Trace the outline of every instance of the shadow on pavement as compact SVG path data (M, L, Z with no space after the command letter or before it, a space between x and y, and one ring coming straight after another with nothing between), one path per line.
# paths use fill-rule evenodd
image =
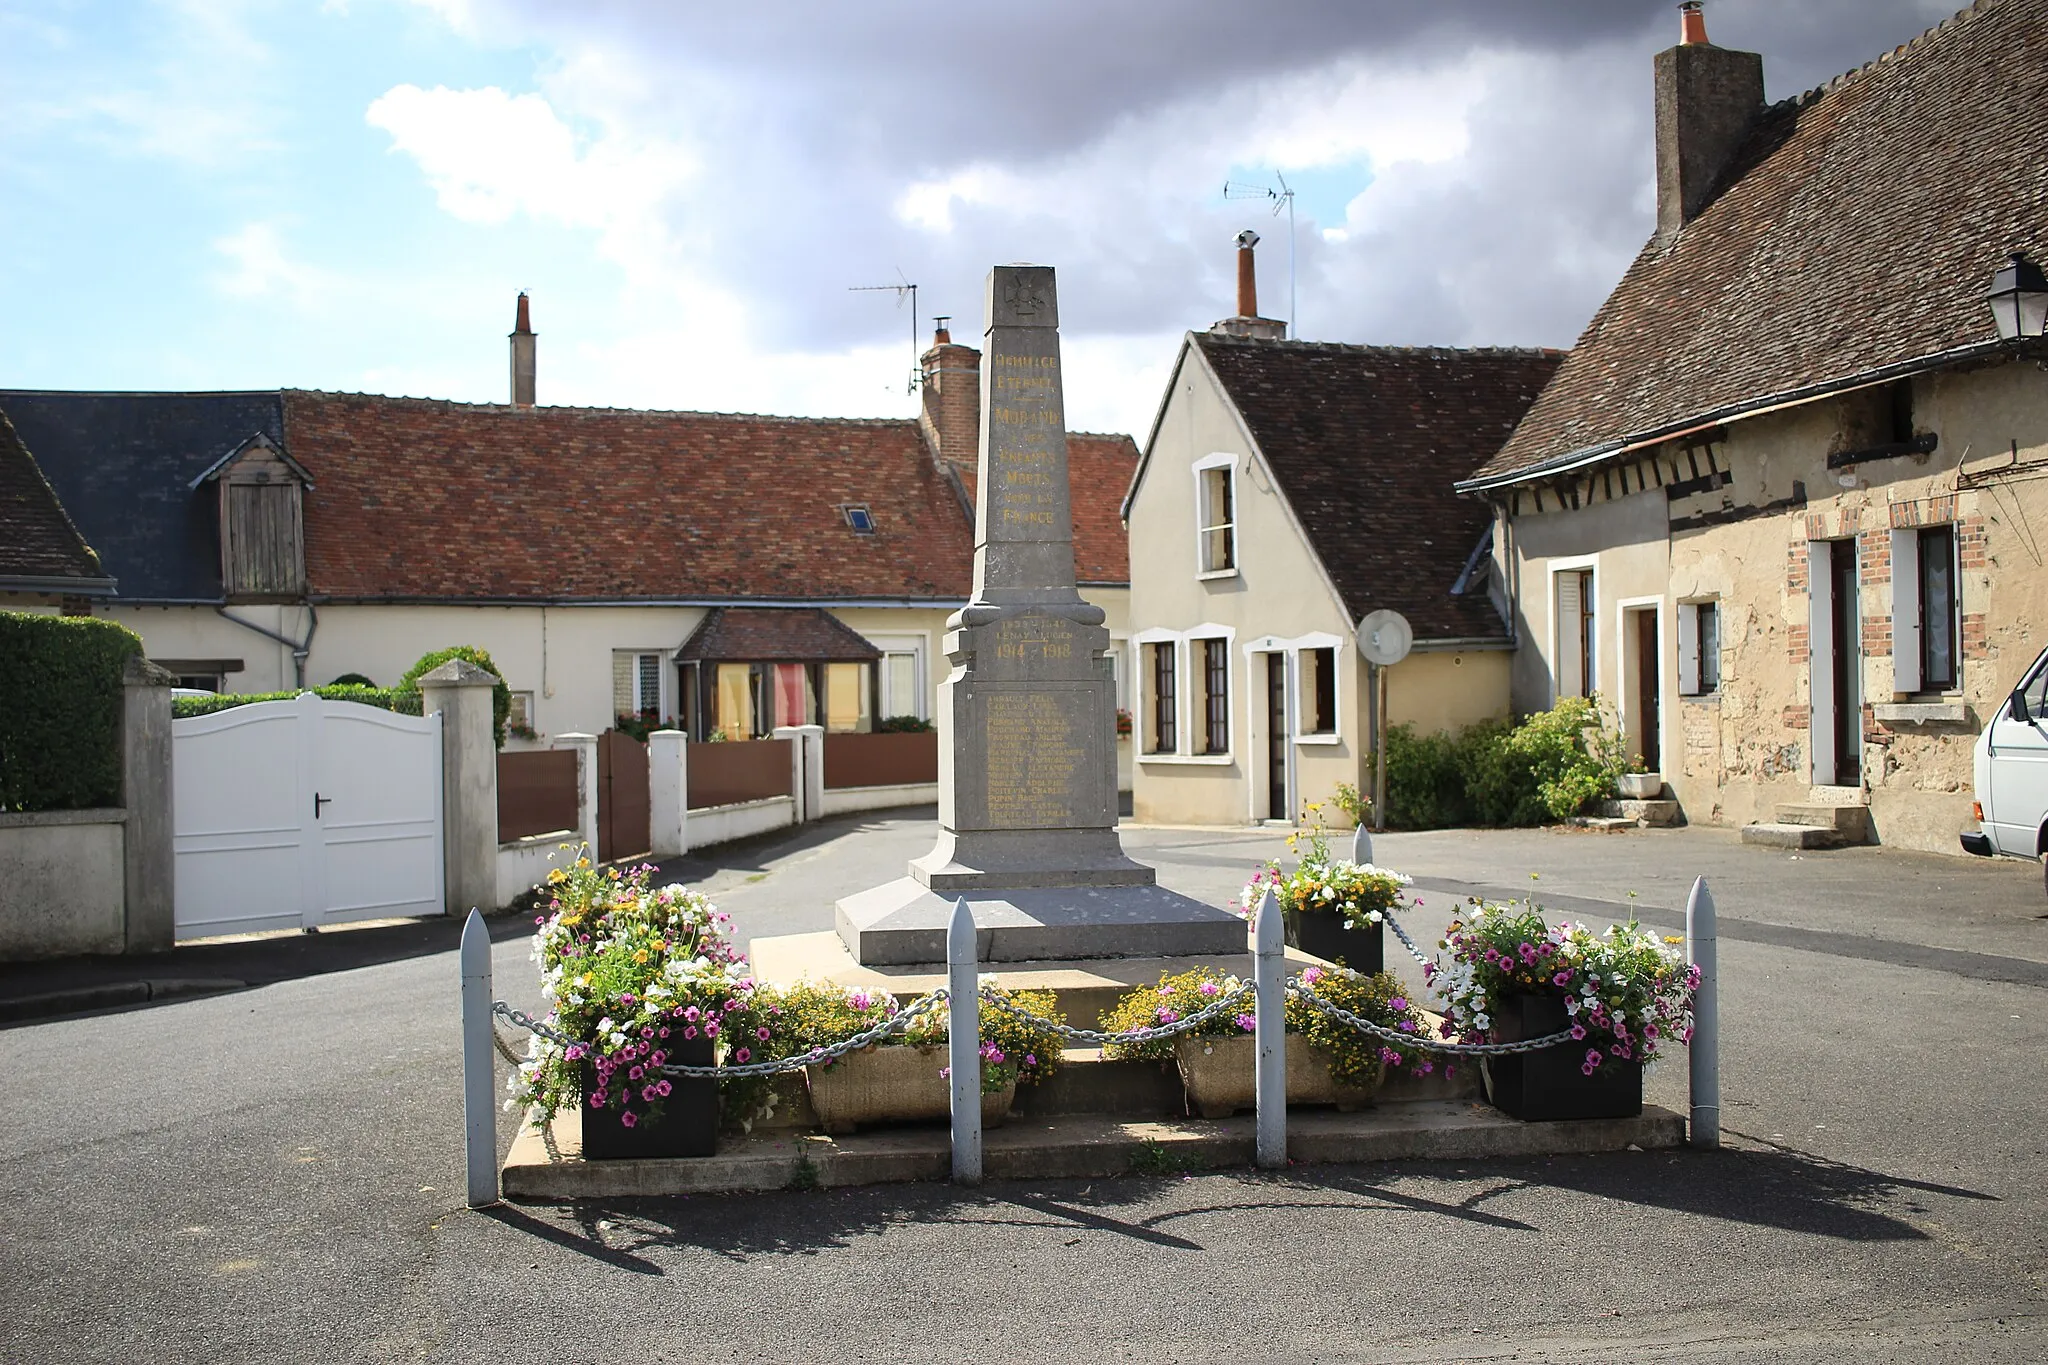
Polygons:
M1482 1207L1520 1196L1567 1192L1705 1218L1856 1242L1923 1241L1928 1236L1902 1216L1929 1212L1916 1195L1995 1201L1980 1191L1894 1177L1782 1147L1759 1151L1653 1153L1527 1161L1401 1164L1381 1167L1296 1168L1280 1175L1232 1172L1021 1184L998 1181L976 1192L938 1185L899 1185L674 1198L633 1198L504 1208L491 1214L507 1227L642 1273L660 1273L646 1257L664 1247L695 1248L734 1259L823 1253L895 1226L940 1223L1040 1228L1064 1238L1110 1236L1186 1252L1205 1252L1198 1225L1203 1217L1316 1210L1463 1223L1513 1233L1553 1234L1532 1213L1516 1216ZM1192 1188L1200 1201L1189 1207L1172 1198L1180 1188ZM1199 1197L1228 1191L1225 1200Z

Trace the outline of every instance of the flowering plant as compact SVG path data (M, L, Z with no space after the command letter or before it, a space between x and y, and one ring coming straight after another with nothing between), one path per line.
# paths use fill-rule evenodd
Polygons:
M1418 1049L1391 1047L1332 1018L1308 1002L1290 994L1286 1006L1286 1030L1329 1054L1332 1073L1339 1081L1359 1085L1377 1085L1385 1067L1408 1065L1418 1074L1429 1074L1435 1067L1428 1054ZM1207 967L1163 976L1156 986L1141 986L1126 994L1104 1020L1105 1031L1125 1032L1175 1023L1244 986L1242 980ZM1396 978L1386 973L1369 975L1312 966L1302 974L1303 982L1321 998L1380 1025L1422 1038L1429 1036L1429 1024L1420 1007L1408 999ZM1178 1037L1229 1037L1250 1034L1256 1029L1256 1006L1248 997L1236 1008L1209 1019ZM1167 1059L1173 1055L1174 1037L1106 1045L1105 1055L1114 1058Z
M1411 884L1411 878L1391 870L1332 857L1320 816L1321 803L1309 803L1305 809L1308 820L1306 832L1288 835L1288 848L1295 851L1304 839L1307 846L1293 872L1284 874L1276 860L1254 873L1242 890L1235 909L1249 921L1266 889L1271 888L1284 911L1328 910L1342 914L1348 930L1381 924L1386 913L1399 903L1401 889Z
M1547 926L1535 903L1493 904L1473 900L1470 913L1452 921L1441 946L1451 957L1424 968L1431 985L1447 1002L1447 1027L1467 1041L1486 1041L1495 1034L1494 1016L1509 998L1523 994L1561 998L1574 1042L1587 1045L1581 1071L1590 1076L1609 1057L1627 1061L1650 1062L1668 1038L1691 1042L1691 1004L1699 979L1698 967L1685 964L1673 945L1683 940L1657 938L1633 921L1598 932L1566 921Z
M895 997L886 991L849 988L836 983L801 981L787 988L766 988L759 998L778 1022L776 1056L796 1056L809 1054L880 1024L900 1012ZM983 1092L999 1093L1011 1083L1034 1084L1050 1076L1059 1064L1061 1041L1054 1029L991 1008L984 1002L980 1022ZM945 1010L936 1010L913 1021L903 1032L884 1039L882 1045L936 1046L949 1040ZM1059 1024L1065 1020L1051 991L996 991L997 995L1029 1013Z
M673 1085L660 1070L680 1043L705 1038L740 1063L772 1037L743 957L727 939L728 920L699 892L672 886L650 889L651 864L627 870L595 868L582 848L571 866L550 871L546 912L537 918L532 952L550 1008L547 1022L576 1042L562 1045L535 1034L512 1087L520 1099L547 1117L580 1100L593 1109L615 1111L626 1128L658 1119ZM592 1085L584 1093L584 1063L590 1064Z

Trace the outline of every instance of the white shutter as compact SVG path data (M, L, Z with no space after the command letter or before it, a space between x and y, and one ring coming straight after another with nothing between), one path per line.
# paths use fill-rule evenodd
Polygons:
M1895 693L1919 692L1921 685L1922 625L1919 597L1919 528L1893 529L1890 534L1892 614L1892 652Z
M1584 695L1586 683L1582 670L1584 644L1582 633L1583 617L1580 593L1581 577L1577 570L1555 574L1555 653L1554 670L1557 680L1557 697Z
M1830 542L1809 541L1809 617L1810 744L1812 784L1832 785L1836 775L1833 676L1834 656L1832 582Z
M1679 638L1678 647L1679 690L1681 695L1696 695L1702 692L1699 642L1699 608L1697 604L1680 602L1677 609Z

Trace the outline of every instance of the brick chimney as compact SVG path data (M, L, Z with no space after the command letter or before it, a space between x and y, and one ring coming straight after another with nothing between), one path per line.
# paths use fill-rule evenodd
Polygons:
M1254 249L1259 240L1257 233L1248 229L1237 235L1237 316L1217 321L1211 328L1212 332L1242 337L1265 339L1286 339L1287 324L1283 321L1258 316Z
M514 331L510 334L511 382L511 404L517 408L532 408L535 403L536 337L530 326L528 297L523 290L518 296Z
M920 428L935 458L959 483L971 509L978 469L981 353L977 349L951 341L947 317L937 317L931 346L921 357L921 395Z
M1704 210L1707 200L1765 102L1762 56L1718 47L1708 42L1701 0L1687 0L1681 6L1681 42L1657 54L1654 61L1658 205L1658 232L1668 237Z

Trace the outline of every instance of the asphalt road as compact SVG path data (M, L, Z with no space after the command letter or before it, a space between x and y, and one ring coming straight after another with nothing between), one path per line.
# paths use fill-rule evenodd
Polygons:
M1723 919L1724 1150L1516 1162L1421 1163L988 1186L971 1193L935 1186L503 1208L479 1214L462 1209L455 963L446 938L350 971L309 966L244 992L0 1030L11 1120L0 1128L0 1361L1243 1361L2040 1361L2048 1357L2047 925L2037 869L1866 849L1801 856L1744 848L1720 830L1607 836L1554 832L1385 836L1377 860L1412 873L1425 902L1410 927L1433 935L1460 893L1525 894L1583 917L1673 923L1694 874L1708 876ZM836 895L892 876L930 841L929 823L901 818L837 823L673 869L710 887L748 934L824 928ZM1280 843L1266 832L1130 831L1127 843L1175 888L1218 901ZM503 922L495 959L501 996L534 999L521 926ZM1683 1055L1649 1077L1650 1099L1684 1107Z

